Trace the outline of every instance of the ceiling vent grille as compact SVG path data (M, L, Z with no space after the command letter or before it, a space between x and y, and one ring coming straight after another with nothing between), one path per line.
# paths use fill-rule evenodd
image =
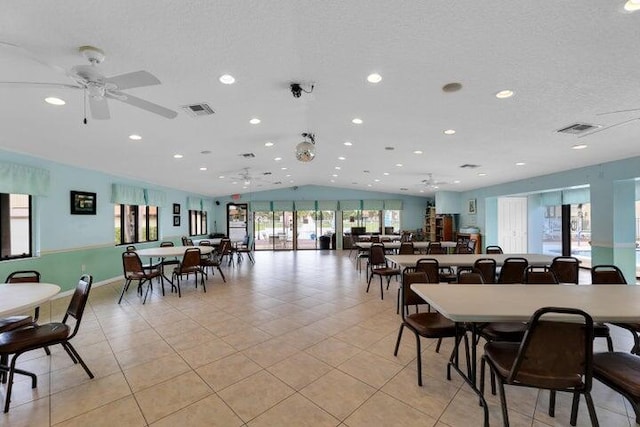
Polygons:
M194 117L198 117L212 115L216 112L206 103L197 103L199 104L194 104L182 106L182 107L190 116Z
M255 158L255 154L253 153L244 153L239 155L247 159Z
M557 129L557 133L562 133L576 135L584 133L602 127L598 125L594 125L583 123L576 123L558 130Z
M459 166L461 167L459 168L465 168L474 169L480 167L480 165L474 164L464 164Z

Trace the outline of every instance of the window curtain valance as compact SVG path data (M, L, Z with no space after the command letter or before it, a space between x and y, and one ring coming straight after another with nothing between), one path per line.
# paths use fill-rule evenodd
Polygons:
M118 184L114 183L112 186L111 203L117 204L138 205L146 205L145 191L143 188L122 184Z
M401 210L403 209L403 205L402 200L385 200L384 203L384 209L387 210Z
M362 205L362 201L360 200L344 200L339 202L339 206L340 210L344 211L345 210L360 210Z
M27 194L37 196L44 196L48 195L50 186L50 174L48 170L33 167L19 164L0 162L0 192L11 194Z
M338 210L338 202L335 200L318 200L317 203L317 209L320 210L334 211Z
M187 210L191 210L202 211L203 209L203 201L201 198L193 197L189 196L188 198L187 196L187 201L186 206L187 204Z
M267 212L272 210L270 201L253 201L250 203L250 207L253 212L266 211L268 211Z
M145 199L146 203L145 204L149 206L154 206L161 207L166 206L166 193L162 191L147 189L144 190L145 195Z
M272 201L272 207L273 211L292 211L293 209L293 201Z
M294 202L295 206L295 210L298 211L306 210L315 211L316 209L316 201L310 200L299 200Z
M384 208L384 201L382 200L362 200L362 209L365 210L383 210Z

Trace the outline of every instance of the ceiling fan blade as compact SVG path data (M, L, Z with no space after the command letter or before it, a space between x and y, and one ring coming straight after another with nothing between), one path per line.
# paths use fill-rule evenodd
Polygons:
M32 60L50 68L62 74L67 74L65 69L59 66L51 64L45 61L40 58L34 53L27 49L21 46L8 42L0 41L0 46L10 47L17 50L21 52L21 54L27 57Z
M157 85L162 83L153 75L145 71L138 71L119 75L107 78L106 82L114 84L117 88L117 90L123 90L140 87Z
M110 118L110 114L108 105L106 97L96 98L98 97L89 96L88 98L92 117L97 120L105 120Z
M127 94L123 94L127 98L120 98L108 93L106 94L111 98L145 110L162 116L169 119L173 119L177 116L177 112L134 96Z
M58 88L63 87L61 88L79 89L83 89L82 87L68 84L55 83L41 82L0 82L0 85L4 86L25 87L51 87Z
M605 115L621 113L625 112L629 112L640 111L640 108L636 108L632 109L628 109L613 111L609 112L601 113L596 114L596 116L601 116Z

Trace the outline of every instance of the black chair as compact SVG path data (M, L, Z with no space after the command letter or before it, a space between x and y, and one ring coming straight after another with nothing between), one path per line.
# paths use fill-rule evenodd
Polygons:
M484 283L489 284L495 283L496 279L496 261L491 258L480 258L475 261L473 266L473 270L479 271L482 275Z
M500 246L496 245L491 245L487 246L485 251L487 255L488 254L502 254L503 252L502 248Z
M467 271L463 270L458 272L458 284L485 284L482 273L478 271Z
M569 256L560 256L554 258L549 269L553 272L560 283L569 283L578 284L579 280L579 261L577 258Z
M559 283L553 271L551 271L549 267L543 266L530 266L526 269L524 279L524 283L529 284L557 284Z
M222 238L218 250L220 258L220 262L222 263L226 257L227 261L227 265L230 265L235 262L233 257L234 251L232 245L231 240L227 238Z
M152 278L160 278L161 282L163 297L165 293L164 288L164 277L160 268L152 269L145 269L138 254L133 251L125 251L122 255L124 277L125 279L121 293L118 302L119 305L123 297L132 282L136 281L138 282L137 291L140 296L142 296L143 290L143 283L148 282L147 289L144 295L143 304L145 304L148 295L152 287Z
M182 275L193 273L195 277L195 286L197 289L198 283L198 274L200 274L200 280L204 291L206 294L205 275L206 275L201 266L201 253L199 247L193 247L185 250L181 263L173 270L172 278L175 286L177 286L178 296L181 297L181 293L180 282Z
M370 274L368 278L368 283L366 291L368 293L373 276L375 275L379 276L380 280L381 299L384 299L383 281L382 278L386 276L387 282L387 288L388 290L391 278L392 277L400 275L401 270L397 268L390 268L386 259L384 245L377 243L373 243L370 248L369 255Z
M171 258L173 259L160 258L160 265L162 269L162 270L164 274L164 268L166 267L175 266L180 264L180 260L176 257ZM174 243L170 241L165 241L160 243L160 247L174 247Z
M10 365L1 369L8 371L9 375L4 408L6 414L9 410L14 373L30 376L32 380L32 389L37 387L37 376L32 373L15 368L17 359L21 354L35 349L49 347L58 344L62 346L75 364L80 363L89 377L94 378L92 373L73 346L70 341L78 332L93 280L90 275L83 275L80 279L61 323L50 323L13 330L0 334L0 356L7 357L12 355ZM73 329L67 324L69 317L75 318L75 323Z
M9 274L5 280L5 283L40 283L41 276L39 272L34 270L22 270L20 271L15 271ZM37 322L39 316L39 312L40 308L36 307L34 311L32 322ZM30 317L28 316L12 316L16 318L21 317ZM0 331L3 331L1 325L0 327Z
M400 327L394 351L394 356L397 356L402 336L403 330L406 327L414 333L416 339L417 355L418 385L422 387L422 372L421 349L420 337L436 339L449 338L456 338L456 327L455 323L436 312L427 312L425 313L417 312L417 306L426 303L422 298L412 291L410 287L412 283L421 283L428 282L427 274L423 271L408 270L403 276L401 291L402 309L402 323ZM450 362L454 359L455 349L462 338L464 338L467 361L467 368L470 372L470 360L468 342L466 332L463 327L459 327L457 336L458 340L454 346L454 352L451 353ZM416 306L416 313L408 314L408 306ZM450 379L450 364L447 367L447 379Z
M621 352L605 352L601 353L595 353L593 357L593 377L622 395L629 401L635 413L636 419L636 424L640 424L640 358L636 354L632 354Z
M527 259L519 257L510 257L506 258L501 268L497 283L502 284L509 284L522 283L523 281L525 271L528 266L528 262Z
M208 279L207 269L211 269L211 273L213 274L213 268L216 268L219 272L224 282L226 283L226 279L221 269L221 261L220 257L218 253L213 251L205 255L201 253L200 266L202 267L202 271L207 278ZM212 246L211 242L207 241L201 241L198 246Z
M242 243L236 247L236 251L238 263L242 262L243 254L247 254L247 256L252 264L255 264L255 260L253 256L254 244L254 237L247 235Z
M592 284L627 284L626 280L623 273L617 266L613 265L597 265L591 267L591 274Z
M406 242L401 242L398 252L399 255L413 255L414 253L414 246L413 242L408 241Z
M436 259L432 258L420 258L416 263L415 267L417 271L422 271L426 273L428 278L427 283L439 283L440 279L439 276L440 270L439 263Z
M565 391L573 394L573 400L570 424L576 426L580 395L584 394L592 425L599 426L591 394L593 366L593 322L591 316L582 310L568 308L546 307L536 311L531 318L524 338L521 343L497 342L486 343L481 365L480 391L484 390L485 364L489 365L491 371L498 380L504 426L509 425L506 399L504 385L531 387L550 390L549 415L554 417L556 391ZM576 322L547 321L542 319L545 314L559 314L572 317Z

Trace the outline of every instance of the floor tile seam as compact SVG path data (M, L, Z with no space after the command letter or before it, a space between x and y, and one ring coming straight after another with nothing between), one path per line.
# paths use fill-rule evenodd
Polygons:
M510 412L514 412L522 416L532 419L532 423L535 419L536 421L535 415L536 413L534 409L533 415L529 415L518 409L517 408L509 407L509 403L507 393L505 393L505 399L507 402L507 410ZM466 382L463 382L455 397L452 400L452 402L459 393L471 394L477 398L478 398L475 392L471 390ZM501 408L501 404L499 396L499 388L497 385L496 390L496 404ZM539 399L539 393L536 399L536 406ZM501 418L501 409L500 411L500 420ZM489 405L489 401L487 401L487 405ZM540 391L538 389L538 394Z
M188 408L200 402L210 398L214 394L236 417L242 421L242 418L226 403L227 402L213 390L212 393L202 397L192 402L187 405L172 412L154 421L153 424L160 422L162 420L174 415L179 412ZM141 414L143 409L140 408ZM150 425L147 421L147 426ZM146 422L146 417L145 420ZM244 421L243 424L244 426Z
M49 425L53 427L57 426L63 423L66 423L77 418L84 416L89 413L105 407L116 402L126 399L130 397L135 398L132 393L132 395L124 396L112 401L103 404L86 411L73 416L73 417L65 419L55 424L51 424L52 420L50 420ZM149 425L144 416L141 409L138 404L138 407L141 414L145 420L145 426ZM137 405L137 400L136 403Z

